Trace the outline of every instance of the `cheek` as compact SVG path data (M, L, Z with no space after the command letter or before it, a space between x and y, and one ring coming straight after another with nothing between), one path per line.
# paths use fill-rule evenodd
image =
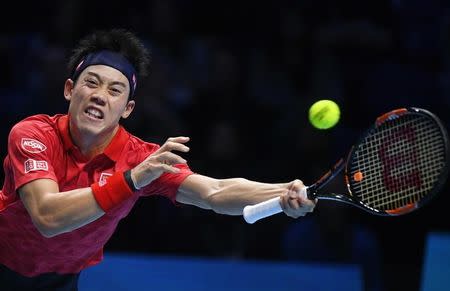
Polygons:
M111 112L115 113L114 114L114 118L120 119L122 114L123 114L125 110L125 106L124 102L120 101L121 102L117 102L111 103Z
M87 86L82 86L78 87L74 94L80 99L82 99L84 95L85 96L89 96L93 90Z
M85 102L83 100L85 99L79 93L79 92L73 94L71 99L69 103L69 109L68 109L72 114L76 114L81 113L78 111L81 111Z
M71 103L79 103L79 100L81 100L83 95L84 95L83 90L82 90L78 88L74 88L72 92L71 99Z
M72 99L71 97L69 108L75 109L79 107L80 107L81 103L81 99L80 97L76 95L72 95Z

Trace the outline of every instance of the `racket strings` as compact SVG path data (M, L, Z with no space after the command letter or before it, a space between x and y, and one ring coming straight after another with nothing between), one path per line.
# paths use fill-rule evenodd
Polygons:
M416 161L425 160L430 157L421 157L422 152L418 152L413 149L409 151L409 155L403 155L402 158L409 162L403 163L403 168L401 165L395 168L388 173L393 179L397 179L396 182L398 187L390 187L391 196L382 196L379 194L373 198L373 202L377 207L381 207L385 206L389 209L393 209L401 207L408 204L414 203L419 200L432 188L433 184L431 181L435 181L430 177L421 177L421 173L427 173L427 166L434 168L436 167L436 161L432 159L428 159L429 162L421 165ZM386 178L382 181L386 184ZM417 191L417 189L422 189L422 191ZM387 171L385 167L383 171Z
M351 181L354 193L365 205L382 210L391 210L415 203L423 198L434 186L445 163L445 147L444 140L441 130L431 118L416 114L408 114L396 119L387 121L382 125L372 130L361 143L355 153L349 166L351 178L356 172L362 172L364 178L360 181Z

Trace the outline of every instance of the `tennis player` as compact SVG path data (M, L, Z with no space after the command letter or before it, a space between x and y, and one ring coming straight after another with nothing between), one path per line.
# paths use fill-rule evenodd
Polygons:
M163 145L146 142L129 133L119 122L123 118L128 118L135 107L134 97L139 78L146 75L151 55L133 32L120 29L113 29L94 32L82 39L74 50L69 62L70 74L64 85L64 97L69 103L68 114L47 115L41 114L28 117L14 125L8 137L8 153L4 161L5 180L0 196L0 290L77 290L79 274L84 269L98 263L102 260L104 246L115 230L118 222L128 214L137 200L142 196L163 195L175 202L193 205L223 214L242 215L244 205L257 203L278 196L286 215L296 218L314 210L316 202L300 197L299 191L303 185L300 180L276 184L255 182L243 178L217 179L192 172L182 154L190 150L187 145L189 138L181 136L169 138Z

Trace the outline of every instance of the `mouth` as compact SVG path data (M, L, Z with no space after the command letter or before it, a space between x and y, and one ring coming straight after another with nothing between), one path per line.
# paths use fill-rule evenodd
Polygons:
M95 107L90 106L85 109L84 113L89 117L96 120L102 120L104 117L104 113L99 109Z

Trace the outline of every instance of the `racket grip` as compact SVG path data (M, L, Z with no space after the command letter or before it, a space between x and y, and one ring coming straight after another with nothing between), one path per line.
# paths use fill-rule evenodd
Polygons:
M280 203L280 197L276 197L259 203L258 204L245 206L243 210L243 217L247 223L251 224L263 218L282 212L282 209Z

